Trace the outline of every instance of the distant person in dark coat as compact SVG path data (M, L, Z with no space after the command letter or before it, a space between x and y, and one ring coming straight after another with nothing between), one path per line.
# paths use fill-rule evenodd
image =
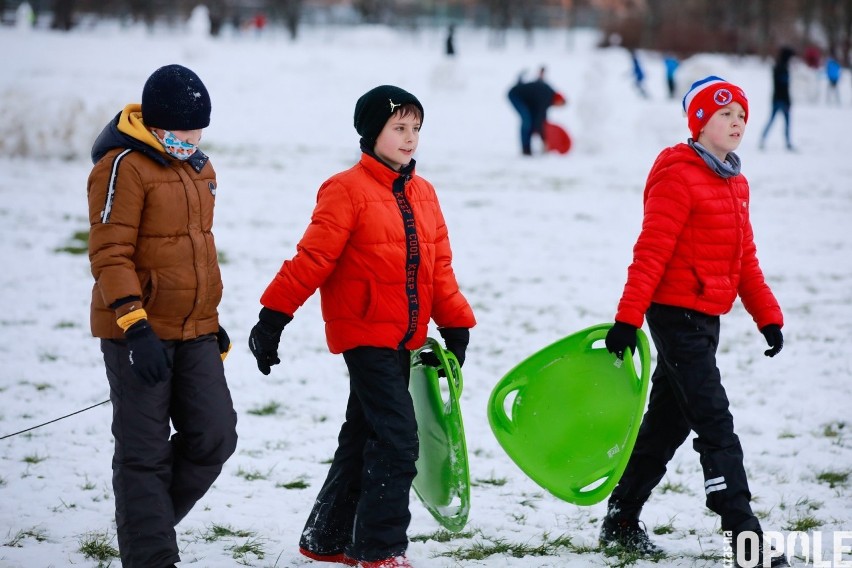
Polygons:
M531 144L533 134L537 134L544 140L543 128L546 121L548 109L552 106L563 106L566 102L566 98L544 81L545 68L542 67L539 72L539 76L536 80L529 82L524 82L521 75L518 81L508 92L508 98L518 113L521 119L520 136L523 155L532 155Z
M446 40L445 51L447 56L452 57L455 55L454 38L454 25L451 24L448 28L447 36Z
M637 55L636 51L631 49L630 53L632 61L634 80L635 85L640 95L644 98L648 98L648 94L644 87L644 81L645 75L642 67Z
M768 122L763 131L759 148L764 149L767 136L777 113L782 113L785 121L784 135L787 150L793 151L790 135L790 110L791 106L789 62L796 53L792 48L784 46L780 50L773 68L773 84L772 111Z

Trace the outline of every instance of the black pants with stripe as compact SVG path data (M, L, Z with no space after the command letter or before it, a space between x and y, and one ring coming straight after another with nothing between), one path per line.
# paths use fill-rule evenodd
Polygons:
M401 555L408 549L407 529L410 522L409 495L412 482L416 474L415 463L418 457L419 447L413 404L408 388L410 372L410 351L370 347L359 347L343 353L350 375L350 393L347 405L345 421L340 430L337 448L326 480L311 511L300 540L301 547L317 554L335 554L343 552L354 559L372 561Z
M113 411L112 431L115 441L114 455L112 460L118 542L123 568L160 568L179 561L175 527L207 491L221 472L224 463L235 451L237 441L236 416L215 337L208 334L191 341L163 341L173 358L172 379L153 386L135 377L129 365L125 341L101 340ZM170 421L176 433L171 435Z
M657 351L657 366L653 374L649 401L629 463L610 499L609 510L612 516L626 518L638 518L640 510L664 475L667 464L692 431L697 434L692 445L700 457L705 481L706 506L721 516L721 529L730 531L759 530L759 523L750 506L751 497L743 464L743 452L734 428L728 400L716 362L720 325L719 317L708 315L692 310L653 303L645 316Z

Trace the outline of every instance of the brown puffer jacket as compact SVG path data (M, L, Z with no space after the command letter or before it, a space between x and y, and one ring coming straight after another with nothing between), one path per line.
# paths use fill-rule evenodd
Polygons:
M163 340L187 340L219 331L217 307L221 298L222 284L212 229L216 187L215 173L206 155L199 151L187 161L179 161L156 149L157 141L142 124L138 105L128 105L104 130L93 145L92 158L95 165L88 179L88 198L90 223L89 254L94 283L91 306L91 329L94 337L115 339L124 338L124 333L115 322L118 315L123 315L128 304L111 308L118 301L133 297L139 298L155 333Z

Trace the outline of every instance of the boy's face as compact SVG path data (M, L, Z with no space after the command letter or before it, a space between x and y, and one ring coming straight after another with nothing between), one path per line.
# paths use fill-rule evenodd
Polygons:
M377 156L394 170L398 170L409 163L418 146L420 126L420 121L414 113L409 113L404 116L397 110L388 120L376 140L374 151Z
M737 149L741 142L744 134L746 123L746 113L741 104L735 101L716 111L702 129L699 135L698 142L714 155L722 160L731 152Z

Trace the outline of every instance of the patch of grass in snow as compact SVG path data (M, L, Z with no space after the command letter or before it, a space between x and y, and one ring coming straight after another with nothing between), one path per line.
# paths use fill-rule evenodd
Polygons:
M249 560L249 556L253 556L260 560L264 559L266 554L261 539L254 538L246 540L243 544L234 544L226 547L226 550L232 553L232 557L241 565L250 566Z
M268 416L277 414L277 413L281 406L280 402L274 401L270 401L270 402L260 407L253 408L248 410L247 413L257 416Z
M492 476L491 478L482 478L476 479L470 484L475 487L480 486L489 485L493 486L498 487L504 486L507 482L507 478L497 478Z
M75 328L80 327L78 323L71 321L64 320L57 323L54 327L54 329L71 329Z
M104 568L110 566L113 558L119 558L119 551L111 545L113 539L108 532L89 532L80 537L80 546L79 550L85 557L98 561L98 568Z
M81 230L74 232L66 245L55 249L54 252L78 255L88 254L88 250L89 230Z
M667 523L658 525L654 527L652 531L654 535L659 535L672 534L675 532L674 525L674 517L671 517Z
M689 490L686 485L680 483L676 483L667 481L660 486L660 492L664 494L666 493L685 494L689 494Z
M840 437L844 430L846 425L845 422L832 422L824 425L823 430L823 436L828 437Z
M574 545L569 537L565 535L553 538L545 533L541 543L537 544L508 542L504 539L486 539L486 541L480 541L445 552L439 555L457 560L482 560L495 555L505 555L515 558L556 556L563 552L584 553L594 552L595 548Z
M823 522L811 515L807 515L792 519L784 526L784 530L791 531L797 531L806 532L823 525Z
M245 538L252 537L256 534L251 531L235 529L229 525L220 525L215 523L207 527L204 532L199 535L199 537L206 542L214 542L226 538Z
M262 473L257 470L245 470L240 466L237 471L236 475L243 478L248 481L264 480L268 479L269 473L272 471L266 473Z
M830 488L834 488L837 486L846 486L849 476L849 471L842 471L844 472L828 470L820 473L816 476L817 481L824 483L828 483Z
M34 465L42 462L49 458L45 456L40 456L36 453L37 454L27 455L21 460L25 463Z
M27 538L32 538L38 542L43 542L47 540L46 532L42 529L35 527L32 528L20 530L7 541L3 543L3 546L10 547L15 547L22 548L22 542Z
M309 487L309 485L304 478L300 478L293 481L284 483L280 482L275 485L276 488L293 489L305 489Z
M459 539L468 539L473 538L477 533L473 531L467 531L455 533L445 530L440 530L430 534L418 535L413 535L409 540L413 542L423 542L432 541L440 543L444 543Z
M668 557L663 553L647 556L632 550L628 550L619 546L603 547L601 550L606 557L605 561L605 565L615 568L622 568L633 565L639 561L650 561L655 563L659 563Z

